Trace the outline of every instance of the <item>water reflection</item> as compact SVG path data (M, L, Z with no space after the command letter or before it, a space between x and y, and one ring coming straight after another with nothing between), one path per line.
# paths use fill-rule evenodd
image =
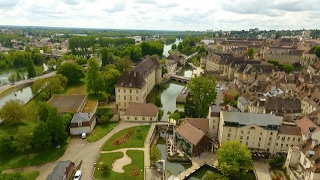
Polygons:
M33 96L33 94L30 86L23 88L20 89L20 90L13 92L0 100L0 108L2 108L2 107L5 103L6 102L12 99L19 99L25 102L25 103L30 100Z
M168 51L171 50L171 46L174 44L176 44L178 46L179 43L182 42L182 39L176 39L175 43L170 44L166 45L165 43L164 47L163 56L164 54L167 58L169 55Z

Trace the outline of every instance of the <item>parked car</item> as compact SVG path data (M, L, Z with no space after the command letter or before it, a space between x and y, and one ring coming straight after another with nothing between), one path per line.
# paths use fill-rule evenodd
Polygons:
M86 133L82 133L81 137L83 138L81 139L85 139L86 137Z
M77 170L76 172L73 180L80 180L82 175L82 171L81 170Z

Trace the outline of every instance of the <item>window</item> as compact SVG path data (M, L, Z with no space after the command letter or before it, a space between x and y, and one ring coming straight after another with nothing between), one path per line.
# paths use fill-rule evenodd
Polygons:
M239 142L242 144L242 141Z
M277 140L281 139L280 138L280 136L277 136Z
M118 100L120 100L120 95L118 95Z
M82 122L78 123L78 127L82 127L82 123L80 123Z
M286 144L286 147L288 147L288 144Z
M276 143L276 146L278 146L278 143Z
M298 142L300 142L300 138L298 138Z
M130 95L132 93L132 89L130 89Z
M124 93L126 93L126 89L124 89Z
M124 107L126 107L126 103L124 103Z
M272 137L269 137L269 141L273 140L272 139Z
M152 121L152 117L150 117L150 121Z
M136 94L138 94L138 90L136 90Z
M294 137L292 141L295 141L295 139Z
M270 150L270 148L267 148L267 152L271 151Z
M241 131L241 134L245 133L243 132L245 131Z
M243 139L243 136L240 136L240 139Z
M130 117L128 115L127 120L130 120Z
M271 142L268 142L268 146L272 145L271 144Z
M213 126L213 129L215 129L215 126Z
M260 147L260 143L258 143L258 147Z
M262 132L260 132L260 137L262 134Z
M290 137L289 138L288 136L287 141L290 141Z
M145 117L142 117L142 120L145 120Z
M247 134L250 134L250 131L248 131Z
M231 135L229 133L228 135L229 139Z
M281 143L281 147L283 147L283 143Z
M249 136L248 135L246 139L249 140Z
M137 117L135 117L135 120L137 120Z
M259 137L259 141L261 141L261 137Z
M246 141L246 145L248 145L248 141Z
M124 100L126 100L126 96L124 96Z
M281 141L285 141L285 137L283 137L282 136Z
M120 93L120 89L118 89L118 93Z
M270 132L270 135L273 135L273 132Z
M231 128L229 128L228 132L231 132Z
M139 99L140 98L136 97L136 101L139 101Z
M132 101L132 96L130 96L130 101Z

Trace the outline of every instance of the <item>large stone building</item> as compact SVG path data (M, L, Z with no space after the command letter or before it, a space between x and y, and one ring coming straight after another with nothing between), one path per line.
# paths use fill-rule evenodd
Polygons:
M222 111L220 114L220 118L219 127L218 137L220 145L228 140L236 140L245 145L251 150L259 150L264 152L273 154L276 140L280 123L276 116L272 114L254 114L234 112L226 112Z
M150 93L154 86L161 83L161 67L157 59L153 57L149 56L145 56L143 61L139 64L129 71L124 71L121 76L118 80L115 86L116 104L120 110L124 110L128 107L130 102L145 103L147 95Z

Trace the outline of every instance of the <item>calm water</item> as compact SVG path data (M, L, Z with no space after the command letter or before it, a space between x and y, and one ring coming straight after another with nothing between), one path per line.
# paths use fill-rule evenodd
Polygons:
M167 170L171 172L171 174L176 175L180 174L182 172L187 168L191 166L191 164L186 164L186 167L185 167L182 165L178 163L174 163L167 161L166 155L166 145L164 144L157 144L157 147L161 150L162 154L162 158L160 159L165 159L166 161L165 163L166 169Z
M182 42L184 40L180 39L176 39L175 43L170 44L166 45L165 43L164 47L163 56L164 54L167 58L169 55L168 51L171 50L171 46L174 44L176 44L178 47L179 42Z
M30 86L23 88L16 91L12 93L0 100L0 109L5 103L5 102L9 101L11 99L19 99L25 102L25 103L33 97L33 94Z

